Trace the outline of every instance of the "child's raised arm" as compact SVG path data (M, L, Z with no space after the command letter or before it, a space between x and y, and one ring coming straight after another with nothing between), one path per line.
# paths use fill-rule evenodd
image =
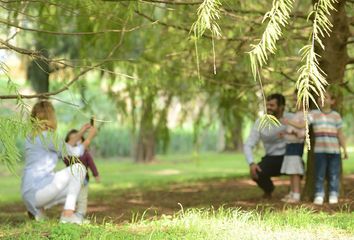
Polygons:
M80 132L79 130L76 135L74 135L70 140L69 138L67 143L72 146L73 146L81 139L84 134L91 126L90 124L86 124L84 125L83 125L81 129L80 128Z
M89 132L87 137L83 143L82 143L85 148L86 150L90 144L92 140L95 136L97 132L97 130L94 126L88 125L90 126L89 128Z

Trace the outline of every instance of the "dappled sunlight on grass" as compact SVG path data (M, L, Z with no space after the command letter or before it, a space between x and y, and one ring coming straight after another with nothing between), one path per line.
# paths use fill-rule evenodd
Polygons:
M151 221L141 221L130 225L128 229L137 234L142 235L159 236L159 233L183 233L187 234L193 232L197 240L198 239L264 239L266 235L266 239L353 239L353 228L354 224L349 215L340 215L316 214L309 210L302 208L298 208L280 213L266 212L262 214L252 211L245 211L230 209L220 209L216 211L208 209L190 209L185 212L183 211L174 216L162 216L159 220ZM338 220L347 221L341 224Z
M332 239L347 240L354 239L354 230L353 213L338 213L330 215L326 213L316 213L307 208L301 207L293 209L286 209L281 212L275 212L269 209L262 212L252 211L248 211L232 208L221 208L217 210L208 208L183 210L182 205L179 212L172 215L167 215L147 217L154 213L154 209L147 210L150 214L143 213L134 215L131 219L131 223L126 223L119 225L112 224L109 217L101 224L96 224L95 219L91 219L91 224L81 226L66 224L59 224L55 221L49 221L40 223L36 222L27 222L11 227L0 225L0 238L5 239L15 239L19 238L28 239L116 239L155 239L159 240L172 239L186 239L201 240L224 239L226 240L241 239Z
M279 199L288 192L288 177L275 178L276 189L273 200L260 200L261 192L248 177L248 167L241 154L202 154L197 162L193 156L159 156L159 162L146 165L129 162L109 161L98 160L97 164L101 177L101 183L95 183L93 177L90 183L88 215L95 224L81 227L60 225L56 223L62 207L52 208L48 213L52 220L44 224L28 222L24 206L20 198L20 178L10 174L2 174L0 186L5 194L0 194L0 234L8 233L9 239L21 238L34 239L46 238L59 239L150 239L212 239L261 239L266 236L272 239L294 239L298 236L302 236L306 239L349 239L354 234L353 196L347 191L346 197L341 198L341 204L337 206L330 206L326 203L323 207L315 207L310 203L305 202L300 205L283 204ZM344 163L346 173L354 172L354 163L353 158ZM352 175L345 178L345 187L349 190L353 182ZM183 204L184 212L179 212L181 208ZM211 206L218 210L210 210Z
M153 172L150 174L159 175L165 176L168 175L166 176L171 175L177 175L182 174L184 173L180 171L175 169L163 169L165 170L155 171L157 172Z
M157 156L157 163L147 165L134 163L126 160L123 161L113 160L106 161L97 159L96 162L103 182L97 185L92 178L90 185L90 195L95 196L101 194L105 191L109 192L113 191L115 192L132 188L139 188L147 190L151 188L164 187L172 183L178 183L225 178L247 178L249 169L242 154L224 153L203 153L197 157L191 154L169 155L165 155ZM0 188L4 194L0 194L0 203L15 202L21 201L20 193L21 171L21 165L18 165L16 169L17 176L10 173L4 168L0 169L1 176L0 184ZM345 174L354 173L354 155L348 160L344 161L344 170ZM64 168L64 164L59 164L58 169Z

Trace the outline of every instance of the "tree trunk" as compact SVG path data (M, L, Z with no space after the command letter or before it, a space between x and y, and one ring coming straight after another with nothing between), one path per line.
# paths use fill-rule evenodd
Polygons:
M321 56L320 61L320 67L327 75L327 80L331 86L331 90L336 98L336 110L342 113L342 104L343 96L339 86L344 82L344 78L345 70L348 59L347 42L350 35L349 28L345 6L345 0L342 0L335 4L336 11L331 11L331 21L333 25L331 36L323 39L325 50L318 48L317 53ZM307 200L311 200L314 195L314 175L315 177L314 160L313 147L312 147L308 154L306 180L303 197ZM310 137L313 139L313 133ZM312 141L311 145L313 145L313 141Z
M43 58L42 59L38 58L37 58L30 61L28 66L27 69L27 78L35 92L38 93L49 92L49 77L51 69L50 70L49 62ZM41 48L37 47L38 50L39 48L42 52L42 56L46 58L48 58L48 54L45 50L41 50Z
M155 150L156 144L155 133L153 123L153 104L154 96L150 94L145 100L142 107L142 116L141 116L139 132L135 150L135 162L147 163L153 161L155 156Z
M218 135L217 144L216 148L218 152L222 152L226 150L226 135L225 128L222 122L223 121L220 121L218 131Z
M237 118L237 120L233 129L232 130L232 139L233 149L239 152L241 152L243 149L243 142L242 133L243 123L242 118Z
M236 151L241 152L243 148L243 142L242 133L243 125L243 121L242 117L238 116L236 116L232 124L227 128L226 129L225 134L226 146L225 150L228 151Z

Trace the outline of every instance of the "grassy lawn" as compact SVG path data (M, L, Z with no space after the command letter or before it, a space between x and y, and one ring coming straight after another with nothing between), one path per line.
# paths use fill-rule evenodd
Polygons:
M108 191L114 191L135 188L142 188L147 189L157 187L162 187L169 183L174 183L203 180L215 178L220 178L241 177L248 174L248 168L241 154L223 154L211 153L197 156L187 155L159 156L159 162L147 165L139 164L135 164L127 160L103 160L97 159L96 163L101 176L101 184L96 184L92 179L90 186L92 195L101 194ZM20 197L21 167L19 164L16 174L10 173L2 166L0 173L1 178L0 183L0 187L5 194L0 194L0 203L7 203L17 201L21 201ZM65 164L59 164L59 169L63 168Z
M91 180L90 188L92 196L104 194L109 191L116 191L125 190L133 188L142 188L147 190L153 188L165 186L170 183L182 183L192 181L226 178L240 178L248 176L248 167L242 154L231 154L205 153L197 156L189 155L175 155L159 156L157 163L147 165L139 164L135 164L127 160L106 160L96 159L96 163L102 179L102 182L98 184ZM4 194L0 194L0 204L20 201L21 165L18 165L16 173L10 173L4 166L0 165L0 188ZM344 162L344 168L345 174L354 173L354 156ZM59 169L63 168L65 164L59 164Z
M254 212L245 212L234 209L220 209L217 211L192 209L185 212L180 212L172 216L164 216L161 218L153 220L142 220L128 224L119 225L119 226L108 223L99 225L93 224L80 226L63 224L58 224L52 221L43 223L29 222L23 224L15 227L1 227L0 238L5 239L90 239L94 240L99 239L175 239L189 239L198 240L211 239L310 239L343 239L347 240L354 239L354 213L338 213L334 215L330 215L326 213L314 213L308 210L299 208L299 209L286 210L281 213L268 212L261 214Z
M3 223L0 218L0 239L354 239L354 213L344 209L330 213L312 210L298 206L275 211L270 207L261 212L252 210L246 211L234 207L215 210L208 209L192 208L166 215L155 217L145 217L141 216L137 219L117 225L108 220L103 224L93 224L81 226L77 226L58 224L56 220L51 220L44 223L39 223L22 220L18 225ZM219 181L223 179L245 178L248 174L248 168L243 156L239 154L224 154L210 153L197 156L187 155L159 156L159 162L147 165L135 164L128 161L97 160L97 165L102 177L102 183L90 183L90 199L94 201L107 200L111 197L110 193L114 192L115 196L140 189L145 192L167 189L171 184L187 184L194 182ZM0 200L0 205L16 204L20 205L20 177L13 174L2 168L0 172L0 187L1 191ZM354 173L354 157L344 163L345 174ZM18 166L16 172L20 175L22 166Z

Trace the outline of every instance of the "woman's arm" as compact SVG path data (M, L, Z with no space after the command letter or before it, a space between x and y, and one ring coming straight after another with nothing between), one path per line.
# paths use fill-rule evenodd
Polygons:
M345 138L343 132L341 128L339 129L338 130L338 137L339 143L343 150L344 155L343 158L344 159L348 159L348 155L347 151Z

